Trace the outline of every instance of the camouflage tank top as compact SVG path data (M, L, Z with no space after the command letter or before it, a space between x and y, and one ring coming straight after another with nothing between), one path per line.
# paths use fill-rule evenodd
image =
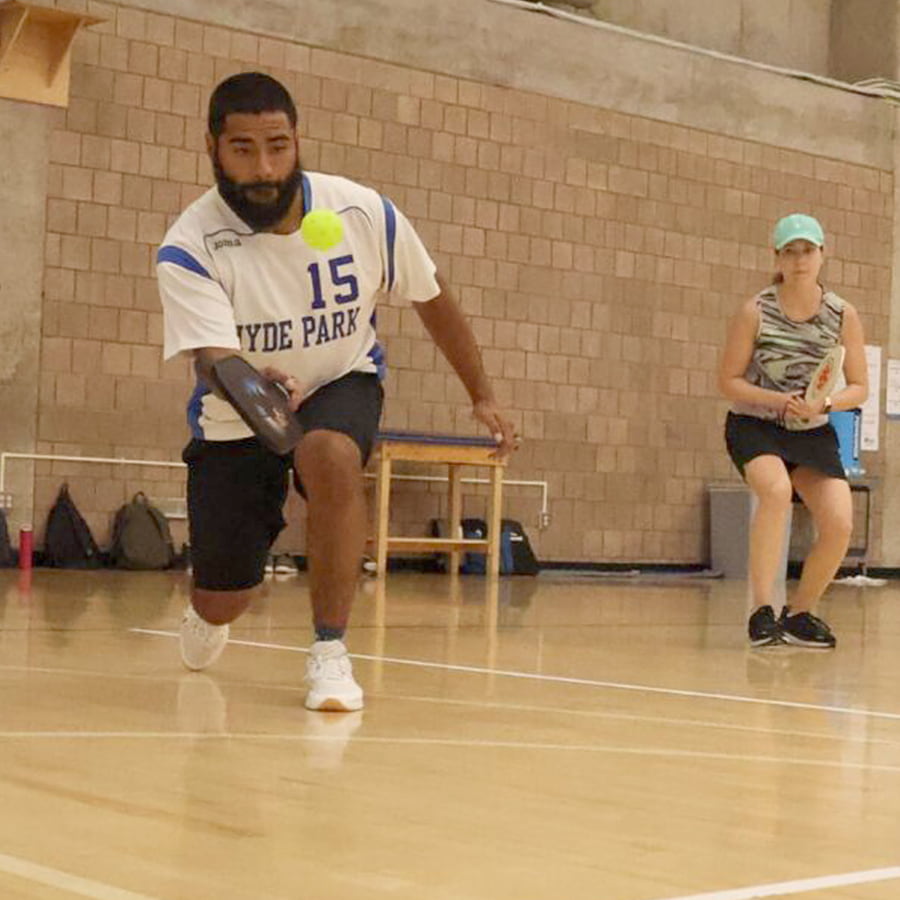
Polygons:
M787 393L804 393L816 367L830 349L840 343L845 301L835 293L824 289L820 308L814 316L804 321L791 320L784 312L779 302L777 285L772 285L757 295L756 300L759 316L759 324L752 358L744 376L749 383L770 390ZM737 402L732 405L732 412L770 420L777 420L781 417L778 411L759 405ZM823 414L812 419L807 427L812 428L826 424L829 418Z

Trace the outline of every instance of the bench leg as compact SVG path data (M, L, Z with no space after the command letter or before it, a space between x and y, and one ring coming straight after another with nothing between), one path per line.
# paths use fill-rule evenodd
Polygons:
M499 575L500 562L503 472L503 468L495 465L491 470L491 494L489 502L488 543L487 574L495 576Z
M459 532L462 509L461 476L460 466L455 464L449 464L449 508L448 537L455 538ZM458 573L461 555L457 549L449 553L449 573Z

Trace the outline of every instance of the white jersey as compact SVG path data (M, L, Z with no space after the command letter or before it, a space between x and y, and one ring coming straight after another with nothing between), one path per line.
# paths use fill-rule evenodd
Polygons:
M384 357L376 335L376 301L381 294L406 301L428 301L439 294L435 265L409 221L387 200L371 189L341 177L305 172L302 181L305 211L324 208L337 212L343 225L343 239L327 252L309 248L299 231L286 235L253 231L228 207L215 186L189 206L170 228L157 254L157 274L164 315L164 358L206 347L233 348L259 369L272 366L297 378L307 396L323 385L354 371L384 374ZM187 410L193 436L211 440L234 440L252 435L233 408L199 380Z

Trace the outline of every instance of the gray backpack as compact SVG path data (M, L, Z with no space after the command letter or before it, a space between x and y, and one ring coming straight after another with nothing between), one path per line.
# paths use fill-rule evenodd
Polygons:
M175 555L168 522L163 514L149 502L143 492L137 492L129 503L119 509L114 520L110 562L111 567L138 570L167 569L173 564Z
M14 565L15 557L12 549L5 512L0 508L0 566L5 567Z

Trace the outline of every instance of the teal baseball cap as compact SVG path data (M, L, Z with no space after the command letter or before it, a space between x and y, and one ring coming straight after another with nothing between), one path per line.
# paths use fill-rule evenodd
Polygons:
M779 220L774 229L773 236L774 250L779 251L793 240L805 240L819 247L824 246L824 232L820 223L810 215L795 213L786 216Z

